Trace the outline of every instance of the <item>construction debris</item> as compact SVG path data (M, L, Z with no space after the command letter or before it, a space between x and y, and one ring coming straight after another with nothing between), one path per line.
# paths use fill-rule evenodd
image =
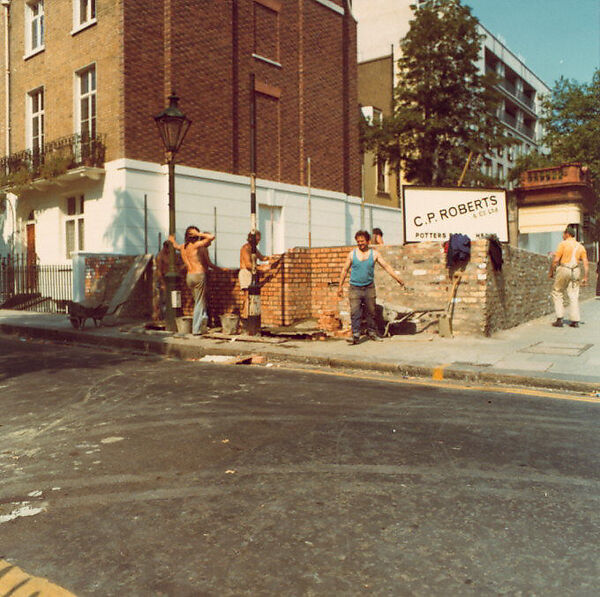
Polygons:
M253 354L251 355L241 355L237 356L223 355L206 355L198 360L201 362L208 362L231 365L244 364L266 364L266 356Z

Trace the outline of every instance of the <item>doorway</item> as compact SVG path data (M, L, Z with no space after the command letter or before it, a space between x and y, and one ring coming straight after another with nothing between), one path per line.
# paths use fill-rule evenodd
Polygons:
M258 214L259 226L259 230L261 234L261 241L259 247L260 252L265 255L269 255L283 253L284 249L283 228L282 207L260 204Z
M36 243L35 226L34 211L30 212L26 226L26 237L27 241L26 250L26 271L27 273L25 278L26 284L26 292L37 292L37 264Z

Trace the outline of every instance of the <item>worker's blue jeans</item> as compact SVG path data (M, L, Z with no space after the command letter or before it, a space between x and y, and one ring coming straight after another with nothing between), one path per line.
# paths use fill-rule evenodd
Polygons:
M352 336L359 336L361 332L363 309L363 305L365 310L367 329L376 332L375 324L376 304L376 291L374 282L367 286L359 286L349 285L349 295L351 318Z

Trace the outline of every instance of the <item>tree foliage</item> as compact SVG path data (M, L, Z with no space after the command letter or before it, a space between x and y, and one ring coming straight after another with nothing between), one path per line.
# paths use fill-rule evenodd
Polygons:
M393 116L384 119L380 126L362 127L364 148L372 149L392 165L401 167L407 180L419 184L439 186L455 186L470 152L475 156L489 154L491 150L509 145L512 139L506 135L497 115L501 95L493 88L498 79L493 75L480 75L476 64L481 50L481 37L477 28L478 21L471 13L470 8L461 4L460 0L430 0L417 8L406 37L400 43L402 55L398 62L399 72L395 93ZM470 168L468 185L487 182L477 168Z
M541 121L546 132L542 143L548 149L548 153L536 153L520 156L510 174L511 179L517 180L522 172L528 169L560 165L561 163L578 162L588 167L591 174L596 194L600 197L600 69L595 72L591 83L580 83L564 78L559 79L555 84L551 94L543 103L543 117Z
M580 84L574 81L562 78L556 83L550 99L546 102L543 123L546 128L545 143L550 149L552 158L555 163L568 162L580 162L588 167L593 177L596 192L600 197L600 69L595 72L591 84Z

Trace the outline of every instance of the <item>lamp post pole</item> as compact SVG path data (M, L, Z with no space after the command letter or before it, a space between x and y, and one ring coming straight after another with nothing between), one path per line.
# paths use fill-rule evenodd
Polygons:
M169 106L154 118L164 145L168 167L168 197L169 235L175 237L176 228L175 217L175 156L179 149L191 124L191 122L178 107L178 97L173 90L169 98ZM166 327L168 331L177 331L176 318L176 311L181 305L180 294L177 290L177 281L178 275L175 268L175 249L170 243L169 254L169 264L167 273L165 274L167 290L165 314Z
M249 335L260 335L261 329L261 300L257 266L257 231L256 222L257 218L256 207L256 105L255 76L253 72L250 77L250 158L251 180L251 200L250 204L251 210L251 262L252 266L251 273L251 282L248 288L248 308L247 331Z
M175 268L175 250L173 244L169 243L168 266L168 270L165 276L167 291L165 310L165 319L167 331L177 331L176 319L177 315L177 310L181 305L180 294L177 288L177 283L178 275ZM168 203L169 225L169 236L175 237L176 229L175 206L175 157L173 152L167 151L166 154L168 165Z

